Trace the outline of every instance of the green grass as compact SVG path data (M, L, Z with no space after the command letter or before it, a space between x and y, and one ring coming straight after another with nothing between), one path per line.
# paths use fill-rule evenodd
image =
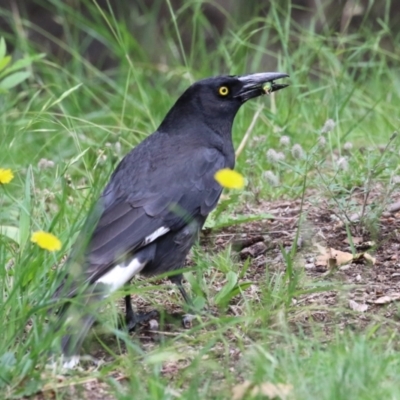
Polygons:
M248 180L245 190L222 203L210 226L233 225L245 203L257 208L262 201L309 197L315 201L319 196L338 210L343 221L359 208L348 199L355 186L367 192L378 184L382 193L355 228L379 237L378 218L395 187L392 179L398 174L399 138L391 135L399 128L400 90L398 45L391 53L381 43L399 43L400 33L388 30L389 17L386 13L378 29L370 27L372 18L367 11L357 33L337 34L327 28L318 34L313 19L308 27L291 20L292 2L272 1L269 15L263 19L255 12L242 24L238 14L229 15L224 34L218 34L201 12L201 1L189 1L179 10L167 3L170 14L157 47L148 39L159 27L156 6L141 17L133 10L124 18L116 19L109 10L100 11L95 2L86 2L93 16L90 20L65 3L54 1L54 6L67 35L61 43L69 61L61 62L49 54L40 58L40 50L22 34L30 26L24 17L5 41L14 43L17 53L33 58L28 79L0 96L0 168L11 168L16 178L8 185L0 186L0 225L14 228L7 231L14 240L0 235L0 319L2 323L0 346L0 390L4 395L16 398L36 393L46 384L54 384L56 399L68 398L68 389L83 390L79 383L94 379L118 399L161 399L230 399L233 387L246 379L258 385L266 382L291 384L294 399L351 399L400 398L397 320L392 321L382 330L383 317L376 316L365 329L350 330L334 323L348 310L334 305L328 332L310 317L305 324L299 316L310 314L310 307L295 307L293 301L307 293L341 288L341 281L310 279L296 256L296 247L286 251L278 271L266 264L258 281L253 282L249 263L243 265L231 247L212 254L211 247L194 251L192 263L196 268L187 273L196 305L219 310L218 314L202 316L188 332L177 329L153 342L142 344L137 338L115 330L116 309L111 303L106 306L104 330L91 335L86 346L98 352L97 334L103 343L107 362L95 368L71 372L60 382L47 366L47 351L57 339L46 327L46 310L57 279L56 268L73 244L89 207L99 194L119 159L156 128L177 97L195 80L218 74L238 74L276 69L290 74L290 87L273 96L248 103L240 110L234 125L234 144L238 147L258 108L263 107L246 147L238 159L237 168ZM179 306L182 300L166 285L134 283L131 290L150 306ZM92 36L106 45L119 66L104 72L87 62L82 56ZM62 251L53 254L42 251L29 241L32 230L52 231L63 243ZM317 145L326 120L333 119L336 126L326 135L326 145ZM217 45L208 49L203 40L205 32L211 32ZM136 38L128 32L132 21L144 27ZM278 162L266 156L271 148L286 155ZM292 145L301 144L304 153L302 158L293 157ZM269 169L280 181L275 187L264 175ZM54 162L54 167L42 169L38 163L43 158ZM284 134L292 142L287 148L279 143ZM229 305L240 305L238 316L229 312ZM342 168L336 160L345 155L348 168ZM193 27L189 38L181 32L186 25ZM346 141L354 145L350 151L344 149ZM77 37L82 30L87 35L83 41ZM0 14L11 17L5 10Z

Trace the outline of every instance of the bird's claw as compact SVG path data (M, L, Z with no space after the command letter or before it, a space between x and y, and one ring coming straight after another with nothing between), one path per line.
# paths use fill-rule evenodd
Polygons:
M152 310L152 311L145 313L139 313L131 315L127 315L125 319L125 321L124 328L128 330L130 332L135 331L138 325L144 323L145 323L153 319L157 319L159 318L159 314L157 310Z
M185 329L190 329L192 327L192 323L194 319L196 319L197 316L193 314L184 314L182 320L182 324Z

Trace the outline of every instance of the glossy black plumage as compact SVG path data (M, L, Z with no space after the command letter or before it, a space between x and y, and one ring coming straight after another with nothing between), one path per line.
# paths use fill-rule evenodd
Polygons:
M65 268L74 263L79 264L57 291L55 297L72 297L84 287L94 293L93 298L97 301L130 280L138 272L145 275L160 273L183 267L185 259L208 215L216 206L223 188L214 179L215 172L223 168L234 168L235 158L231 135L233 120L241 105L250 98L263 94L263 84L288 75L279 73L265 73L239 77L227 76L205 79L194 84L181 96L169 112L156 132L148 137L128 154L120 163L112 175L94 211L83 230L85 238L78 242L70 259ZM81 334L71 327L71 334L63 339L63 351L66 356L76 355L84 336L94 320L93 315L83 314L80 322L84 325ZM278 90L286 86L273 83L272 90ZM135 272L132 276L124 274L129 266ZM221 95L220 87L228 88L228 95ZM113 287L112 282L114 271L117 284Z

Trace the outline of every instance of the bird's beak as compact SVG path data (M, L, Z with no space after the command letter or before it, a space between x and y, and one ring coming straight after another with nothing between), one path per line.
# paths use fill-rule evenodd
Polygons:
M278 84L273 81L289 76L287 73L271 72L268 73L258 73L240 76L238 76L239 81L241 81L243 85L240 91L236 95L235 97L240 97L243 102L255 97L261 96L263 94L268 94L275 91L282 89L288 86L288 84Z

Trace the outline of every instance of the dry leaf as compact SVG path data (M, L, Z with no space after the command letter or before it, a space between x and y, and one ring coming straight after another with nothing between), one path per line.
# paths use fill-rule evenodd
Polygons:
M364 254L363 252L363 256L364 258L369 264L374 265L376 264L376 258L365 252Z
M376 263L376 258L372 256L368 253L364 252L365 253L359 253L354 256L353 261L357 261L358 262L362 261L366 261L368 264L373 265Z
M368 307L368 305L366 304L360 304L353 300L349 300L349 307L354 311L360 312L364 312L367 311Z
M375 304L381 305L389 303L400 299L400 293L392 293L394 294L379 297L375 300L370 301Z
M279 383L275 384L269 382L263 383L259 385L253 383L249 381L245 381L242 383L234 386L232 390L232 400L250 399L258 395L262 395L271 399L279 398L280 399L286 399L293 389L292 385L284 384Z
M354 257L352 253L345 252L331 248L326 248L316 244L316 246L321 254L316 258L316 266L326 266L331 269L346 264L356 261L364 260L371 265L375 265L376 261L376 258L365 252L354 255Z
M321 255L317 257L316 261L316 265L328 266L328 268L333 268L350 262L353 260L353 256L351 253L345 252L340 251L333 248L322 248L318 245Z
M363 238L361 237L352 237L352 241L354 245L360 244L363 243ZM349 238L347 238L342 241L345 242L343 243L350 244Z

